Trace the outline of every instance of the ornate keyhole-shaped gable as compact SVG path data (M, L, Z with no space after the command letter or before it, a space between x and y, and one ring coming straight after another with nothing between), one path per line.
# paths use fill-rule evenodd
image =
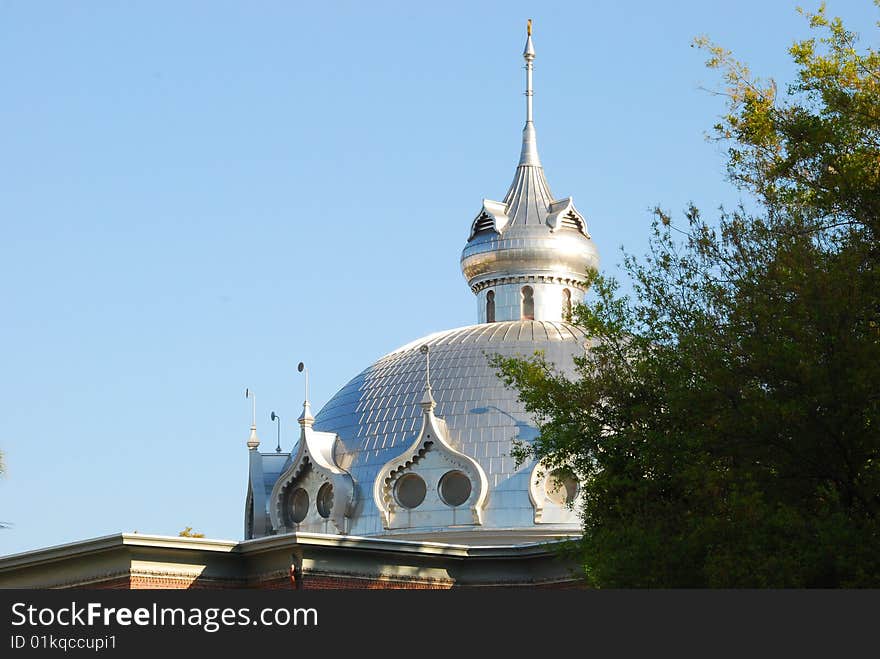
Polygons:
M334 449L338 439L337 434L316 431L307 425L302 431L297 452L290 465L278 479L270 496L270 516L273 529L279 533L299 531L347 534L354 505L354 484L351 475L335 463Z
M436 417L431 409L425 412L421 430L415 442L397 457L390 461L380 470L374 485L374 498L386 529L411 529L463 525L480 525L488 494L488 479L477 461L453 448L450 443L446 423Z
M581 490L578 482L567 470L551 467L540 461L531 471L529 483L529 497L534 509L534 523L539 524L573 523L579 520L579 513Z

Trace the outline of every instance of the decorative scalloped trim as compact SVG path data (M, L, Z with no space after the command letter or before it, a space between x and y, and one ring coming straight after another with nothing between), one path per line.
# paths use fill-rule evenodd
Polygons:
M382 494L385 505L380 511L383 517L383 522L390 524L390 517L397 507L397 503L393 495L394 486L401 476L410 471L414 465L418 464L431 449L434 443L432 439L426 437L424 441L420 442L420 446L411 459L389 472L383 483Z
M544 498L544 491L543 484L548 472L547 466L541 462L537 462L529 476L528 494L534 510L534 524L540 524L543 520Z
M539 524L544 523L543 519L545 506L544 503L546 499L546 480L548 475L554 471L543 462L538 462L532 470L529 477L528 494L534 510L534 523ZM574 501L576 501L581 496L580 491ZM552 520L548 523L558 523ZM550 503L555 507L557 504Z
M275 514L278 520L284 527L288 527L284 519L284 504L288 493L292 486L301 480L300 475L304 476L313 464L308 455L304 455L294 466L294 469L289 471L278 480L273 488L273 506ZM274 491L277 487L278 495L274 497ZM273 526L276 524L273 519Z
M334 494L329 520L340 534L348 533L347 521L351 516L354 504L354 481L349 473L336 465L338 473L330 471L311 456L310 433L315 431L304 429L295 461L279 478L273 487L271 495L270 516L274 531L295 530L299 525L288 525L284 513L287 496L290 490L313 472L321 483L312 494L316 496L317 492L324 483L329 483L333 486ZM310 496L310 508L315 497Z
M483 511L488 495L488 479L477 461L452 447L445 437L448 433L445 423L430 411L424 414L422 428L415 443L396 458L388 462L380 471L374 484L374 497L384 528L391 528L399 507L393 493L395 483L406 473L414 472L414 468L430 451L439 451L449 465L462 471L471 478L473 491L469 500L473 501L469 507L472 515L471 524L481 525Z
M589 283L585 280L580 280L568 278L537 275L521 275L519 276L500 277L484 280L474 283L471 287L473 293L477 294L483 290L505 284L545 283L563 285L577 289L583 292L589 291Z

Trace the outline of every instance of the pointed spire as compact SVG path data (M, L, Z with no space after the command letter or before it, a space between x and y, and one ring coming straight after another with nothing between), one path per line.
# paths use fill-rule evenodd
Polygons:
M519 165L523 165L540 167L541 165L538 153L533 118L533 89L532 84L533 62L535 58L535 52L531 36L531 18L527 24L527 39L523 54L525 60L526 80L526 122L523 132L523 141Z
M314 423L314 417L312 414L309 399L309 380L308 371L303 362L299 362L297 369L300 372L305 372L305 393L303 405L303 410L298 420L298 421L302 428L311 427Z
M525 166L542 167L537 148L536 135L533 122L527 122L523 132L522 146L520 159L518 165Z
M533 94L532 83L532 78L533 62L536 55L533 44L531 34L531 19L529 19L527 25L527 39L523 54L526 64L526 90L525 94L527 99L527 107L526 122L533 122L532 101Z
M430 350L428 345L425 344L420 347L420 352L425 355L426 361L426 369L425 373L426 381L424 393L420 404L425 413L431 413L437 405L433 397L430 382Z
M250 430L250 435L247 443L247 447L252 450L256 450L259 446L260 442L257 436L256 427L256 401L254 392L248 388L246 388L246 398L251 398L253 401L253 409L252 424Z

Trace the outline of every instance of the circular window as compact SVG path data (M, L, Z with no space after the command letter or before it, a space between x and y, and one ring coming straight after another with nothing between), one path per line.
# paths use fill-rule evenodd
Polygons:
M427 488L424 480L416 474L406 474L397 480L394 489L395 496L399 504L405 508L414 509L421 504L425 497Z
M568 473L562 470L555 470L547 475L545 482L545 490L547 498L552 502L561 506L571 504L577 496L579 489L577 481Z
M330 483L326 483L318 490L316 505L318 512L322 518L329 518L333 505L334 496L333 487Z
M303 521L308 514L309 500L308 493L301 487L293 491L290 498L290 513L293 523L299 523Z
M472 488L471 481L465 474L460 471L450 471L443 475L439 483L439 490L441 498L447 505L455 507L461 505L467 501L471 494Z

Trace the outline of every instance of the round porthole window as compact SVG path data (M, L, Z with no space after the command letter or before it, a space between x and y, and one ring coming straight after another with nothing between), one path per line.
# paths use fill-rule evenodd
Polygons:
M303 521L308 514L309 500L309 496L305 489L300 487L293 491L290 498L290 513L293 523L299 523Z
M466 502L471 495L472 487L470 479L461 471L449 471L440 479L439 488L441 499L449 506L459 506Z
M545 480L545 490L547 498L552 502L561 506L571 504L577 496L579 489L577 481L569 474L562 470L554 470L548 474Z
M406 474L397 480L394 489L395 498L402 507L410 509L415 508L423 502L426 495L427 488L424 480L419 476L415 474Z
M329 518L333 505L334 496L333 487L330 483L326 483L318 490L316 505L319 515L324 518Z

